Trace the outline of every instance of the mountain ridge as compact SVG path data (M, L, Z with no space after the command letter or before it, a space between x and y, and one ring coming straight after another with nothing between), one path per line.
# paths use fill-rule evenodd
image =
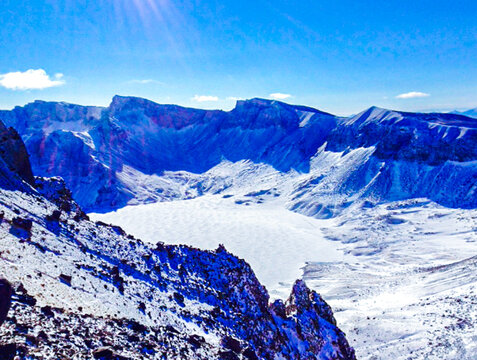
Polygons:
M175 105L162 105L143 98L116 96L108 108L84 107L70 104L37 102L11 111L0 111L0 118L19 132L31 154L34 171L41 176L62 176L79 203L88 211L104 212L122 207L135 199L137 190L132 186L134 178L125 178L132 168L139 176L160 176L168 171L185 171L195 174L203 174L226 160L233 162L244 160L270 165L282 173L292 171L310 173L314 158L322 147L325 152L346 154L353 149L373 148L372 155L354 169L350 170L342 181L352 186L346 189L351 195L361 193L364 188L378 199L425 197L451 207L477 207L477 199L472 184L477 176L477 169L471 162L477 159L477 121L460 115L407 113L372 107L350 118L338 117L313 108L287 104L279 101L262 99L240 100L232 111L191 109ZM438 188L430 179L440 174L446 177L439 180L444 188L451 185L447 177L457 179L454 185L456 196L451 198ZM305 207L312 208L326 207L315 196ZM356 171L364 171L368 183L350 182L359 175ZM413 189L400 188L402 183L420 184ZM160 193L156 193L151 200L163 198ZM373 185L368 181L377 178Z

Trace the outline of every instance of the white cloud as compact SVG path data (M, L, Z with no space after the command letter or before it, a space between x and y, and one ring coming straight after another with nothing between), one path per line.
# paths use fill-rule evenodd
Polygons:
M230 101L236 101L245 100L244 98L236 97L227 97L226 99Z
M289 94L277 93L273 93L269 95L271 98L279 100L282 100L293 97Z
M217 96L201 95L196 95L191 99L198 102L215 102L219 100Z
M59 73L55 74L54 79L50 78L50 76L42 69L30 69L24 72L13 72L2 74L0 74L0 86L12 90L38 90L62 85L66 82L62 80L63 74Z
M397 99L404 99L419 98L428 97L431 95L426 93L420 92L407 92L409 93L404 93L396 96Z

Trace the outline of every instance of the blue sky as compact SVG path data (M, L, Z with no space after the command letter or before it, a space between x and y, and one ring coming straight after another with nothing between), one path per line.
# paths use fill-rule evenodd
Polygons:
M36 99L65 101L83 104L107 105L114 94L139 96L163 103L174 103L194 107L231 109L237 98L265 97L282 99L287 102L309 105L338 114L351 114L373 105L410 111L463 109L477 106L477 4L476 0L444 1L415 0L411 1L277 0L206 1L196 0L43 0L1 0L0 53L0 108L10 108Z

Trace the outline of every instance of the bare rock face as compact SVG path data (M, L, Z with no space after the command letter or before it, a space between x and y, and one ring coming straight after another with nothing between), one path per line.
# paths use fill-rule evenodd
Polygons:
M32 170L30 165L29 156L24 144L19 135L13 128L7 128L0 120L0 182L4 187L8 186L12 188L22 186L15 178L19 178L28 184L33 185L34 181Z
M0 279L0 325L4 322L6 318L11 305L12 290L12 286L11 285L8 281L4 279Z

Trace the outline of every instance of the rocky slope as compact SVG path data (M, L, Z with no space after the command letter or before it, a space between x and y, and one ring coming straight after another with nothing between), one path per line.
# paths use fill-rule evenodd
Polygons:
M336 324L330 308L318 294L308 289L302 281L297 281L287 302L277 301L270 304L267 290L259 283L249 265L220 247L213 251L202 251L191 247L166 245L159 240L154 247L125 234L120 228L91 222L76 204L60 179L36 178L33 185L26 152L18 153L22 142L11 143L10 139L19 138L9 129L10 136L4 144L0 168L3 174L12 175L15 182L0 187L0 274L13 284L15 289L14 304L5 323L0 328L3 354L31 359L83 358L128 359L166 358L231 359L354 359L354 353ZM14 188L17 182L22 182L22 187Z
M33 170L40 176L62 176L75 198L86 211L104 212L122 207L129 203L158 201L166 199L168 187L156 186L144 196L140 184L163 176L164 171L185 171L196 174L202 174L225 160L235 162L242 160L268 164L282 172L296 171L310 175L310 180L293 199L293 210L309 215L331 216L357 199L380 201L425 197L446 206L472 208L477 207L476 183L477 175L476 159L477 124L475 120L461 115L445 114L415 114L371 108L349 119L339 118L312 108L259 99L238 102L231 112L190 109L172 105L160 105L144 99L116 96L108 108L86 107L70 104L37 102L9 111L0 111L0 118L19 131L32 157ZM312 168L315 157L339 158L358 151L363 155L349 163L333 167L342 174L337 186L334 172L325 167ZM340 197L339 203L328 203L315 193L321 194L331 183L333 188L329 193Z

